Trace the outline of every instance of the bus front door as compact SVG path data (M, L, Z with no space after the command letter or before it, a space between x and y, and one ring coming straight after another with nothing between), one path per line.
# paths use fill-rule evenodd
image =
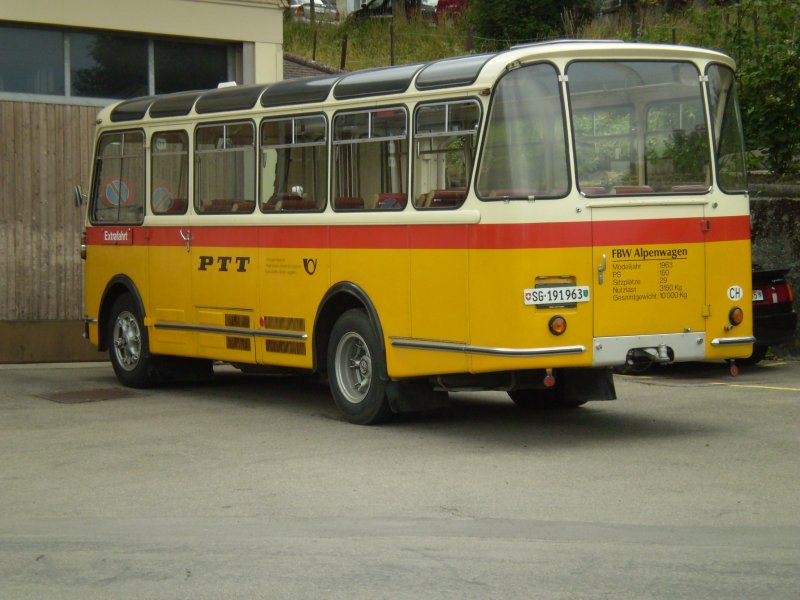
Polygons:
M255 313L258 291L257 279L258 227L233 227L193 226L191 230L191 274L193 325L196 332L197 356L232 362L253 363L255 356L255 343L252 332L258 325Z

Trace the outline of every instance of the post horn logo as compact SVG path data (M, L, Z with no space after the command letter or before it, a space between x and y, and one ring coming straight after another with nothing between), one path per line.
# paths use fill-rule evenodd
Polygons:
M304 268L307 274L312 275L315 273L317 266L317 259L304 258L303 261Z

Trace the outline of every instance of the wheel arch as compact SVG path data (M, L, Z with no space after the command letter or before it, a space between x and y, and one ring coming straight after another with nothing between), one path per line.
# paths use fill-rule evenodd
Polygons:
M108 349L108 344L107 335L109 315L114 302L121 296L127 293L132 296L137 306L144 321L146 315L143 301L136 285L127 275L119 274L111 278L105 288L101 298L99 314L98 315L98 350L103 351Z
M313 333L313 367L315 372L325 372L327 368L326 360L331 331L337 319L348 310L355 309L361 309L365 310L379 340L381 359L385 361L386 352L382 327L378 313L368 294L359 286L351 282L340 282L331 287L321 301L315 317Z

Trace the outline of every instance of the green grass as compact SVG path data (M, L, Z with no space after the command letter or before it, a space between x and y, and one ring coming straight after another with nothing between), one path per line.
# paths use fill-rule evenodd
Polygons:
M372 19L359 23L347 23L337 26L319 24L313 27L309 23L286 21L284 25L284 50L335 67L340 67L343 39L346 34L348 38L347 55L345 69L350 71L373 67L390 66L391 62L390 26L392 19ZM394 25L395 64L406 64L431 61L443 57L467 54L466 27L462 24L435 25L429 21L412 19L407 21L397 21ZM316 55L313 55L313 42L315 33L317 38Z
M357 23L347 21L340 26L321 24L312 27L310 23L288 21L284 23L284 50L335 67L340 67L344 35L348 37L347 57L345 67L348 71L391 65L390 34L391 19L368 19ZM465 18L458 22L436 25L427 20L394 21L394 64L408 64L470 53L467 42L467 22ZM709 33L709 28L715 32L723 25L719 23L704 23L700 11L693 13L689 11L666 14L659 8L650 8L642 11L638 41L714 46L714 35ZM630 14L620 13L599 18L581 27L575 37L590 39L613 39L632 40ZM491 46L491 40L483 40L474 35L475 52L480 52L482 41ZM317 41L315 55L313 41L316 34Z

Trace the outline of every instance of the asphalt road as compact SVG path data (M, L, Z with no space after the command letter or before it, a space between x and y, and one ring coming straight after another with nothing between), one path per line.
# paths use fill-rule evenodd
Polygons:
M119 388L109 365L0 366L0 599L444 598L649 599L798 599L800 591L800 362L767 362L730 379L723 365L673 366L646 377L617 377L618 401L591 404L567 413L525 414L500 393L453 394L453 408L377 427L360 427L341 421L324 385L303 379L247 376L222 368L213 384L136 391Z

